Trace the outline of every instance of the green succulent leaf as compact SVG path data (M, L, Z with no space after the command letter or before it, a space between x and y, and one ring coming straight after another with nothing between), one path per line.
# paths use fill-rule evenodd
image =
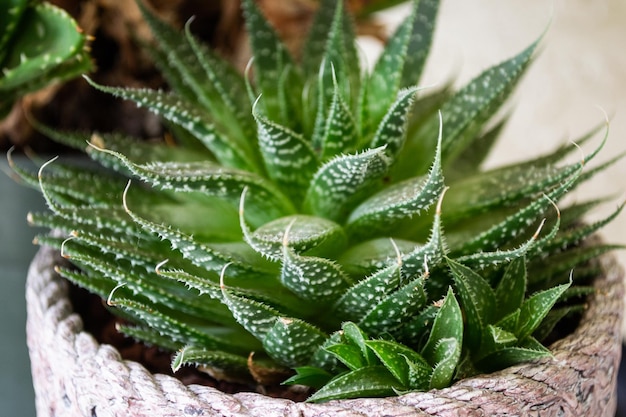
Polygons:
M496 309L496 297L495 293L487 281L481 276L469 268L451 259L447 259L447 263L453 277L456 289L458 293L466 315L467 325L466 339L469 346L475 349L480 345L481 338L488 324L494 323Z
M437 343L434 350L434 357L438 359L437 363L434 365L429 384L429 389L440 389L448 386L452 380L461 355L461 344L456 338L443 338Z
M359 397L382 397L394 395L396 391L401 391L406 388L396 380L396 379L383 365L376 365L357 369L344 374L340 375L333 379L307 399L308 402L320 402L338 399L354 398Z
M348 276L344 273L339 265L325 258L299 255L289 247L285 247L281 275L281 281L285 287L292 291L298 296L308 301L325 304L331 302L340 296L349 284L350 280Z
M33 90L56 79L64 79L78 75L81 71L67 71L72 67L87 71L91 66L89 59L83 53L86 43L86 38L75 22L64 10L47 3L31 5L17 2L12 6L6 4L0 22L2 29L0 61L3 69L0 79L0 91L3 95L12 94L17 91L20 95ZM74 59L84 60L84 67L69 64ZM58 70L65 65L64 71Z
M401 24L396 31L387 42L386 46L373 69L364 88L367 88L367 97L368 105L367 114L375 121L381 120L391 104L393 93L399 90L401 84L405 62L408 56L408 46L414 31L418 1L413 1L411 13ZM416 85L418 79L408 85Z
M372 139L369 147L376 148L385 145L387 154L393 161L395 161L404 144L408 119L408 113L414 101L416 92L418 91L418 87L410 87L400 91L397 98L387 110Z
M263 178L253 173L224 167L209 161L189 162L157 162L145 164L136 164L120 153L105 149L98 149L116 157L135 175L156 187L166 190L173 190L179 192L195 192L222 198L231 203L234 207L238 207L244 189L249 189L250 196L246 202L248 208L247 217L255 223L267 221L294 211L293 207L289 201L274 185Z
M263 109L262 113L268 118L273 119L280 115L279 95L276 86L280 83L280 79L286 68L294 66L293 60L286 48L274 30L262 14L253 0L244 0L242 4L248 33L254 33L250 40L253 56L254 76L264 100L260 103Z
M401 269L399 264L393 264L380 270L350 287L335 305L334 310L338 314L351 320L360 321L372 306L382 301L386 294L389 294L399 286L401 282Z
M241 223L246 241L254 250L271 260L280 261L283 257L283 250L287 245L297 253L305 253L311 256L321 256L341 250L345 244L346 238L341 226L327 219L304 215L295 215L283 217L267 223L253 231L249 229L242 216Z
M243 356L221 351L211 350L194 346L185 346L177 351L172 359L171 368L175 373L182 367L186 365L201 366L208 370L215 369L216 373L228 375L230 379L246 381L249 377L247 358Z
M7 45L14 34L17 28L22 16L28 5L28 0L8 0L5 5L5 7L0 10L0 28L2 28L2 34L0 37L0 57L0 63L2 62L8 49Z
M309 78L317 75L324 57L328 41L328 34L331 33L331 28L333 24L337 6L339 2L335 0L320 0L318 8L314 16L312 24L303 47L302 60L302 65L303 71Z
M282 383L285 385L304 385L315 389L319 389L322 387L332 379L333 375L321 368L309 366L304 366L295 368L296 374Z
M161 334L149 327L145 326L131 325L117 324L115 329L119 332L127 336L150 346L157 346L174 351L181 349L183 345L170 339L170 338Z
M447 355L442 355L438 348L439 341L451 339L456 340L460 349L463 343L463 334L464 330L463 315L461 308L451 288L448 288L447 293L436 313L428 340L422 349L421 353L426 360L433 366L441 361L446 359Z
M498 316L503 317L511 313L520 307L524 300L526 292L527 280L526 260L524 256L511 261L505 270L504 274L495 291Z
M418 388L420 378L413 378L417 375L430 375L431 368L424 358L412 349L397 342L384 340L369 340L365 342L368 348L372 350L381 362L388 370L402 385L413 389Z
M428 55L429 54L435 27L436 19L439 7L439 0L414 0L414 6L417 5L416 16L413 21L411 34L406 49L406 53L400 85L401 89L418 84Z
M364 196L366 192L376 188L377 182L384 176L391 162L386 153L385 146L358 153L338 156L323 165L315 174L310 184L305 200L304 207L318 216L340 221L347 216L354 203Z
M328 337L323 332L311 325L301 320L290 318L281 317L275 320L274 324L263 338L263 345L267 353L274 359L280 363L293 368L302 366L308 363L313 355Z
M273 327L275 322L282 317L279 311L261 302L238 295L221 283L221 288L224 302L232 313L235 320L257 339L263 341L268 333Z
M215 156L218 161L228 167L244 169L254 172L258 171L253 158L241 145L228 139L221 133L217 131L212 119L202 110L172 93L168 93L147 89L137 89L109 87L97 84L88 78L86 78L91 85L104 92L126 99L135 101L140 106L145 106L153 112L182 127L196 136Z
M472 142L472 138L481 131L484 125L509 96L529 63L538 43L536 41L516 56L500 64L486 70L449 99L441 108L444 128L442 150L444 167L451 166L457 158ZM424 167L417 166L411 156L424 153L429 154L435 146L433 140L438 129L439 121L434 114L419 130L414 136L408 139L407 152L403 153L404 158L400 161L396 171L401 177L421 172Z
M394 334L408 320L420 311L424 306L427 299L424 287L424 278L418 278L403 286L391 294L388 295L372 308L368 312L360 321L358 325L366 332L372 334L380 334L389 333Z
M332 99L324 127L322 138L320 139L321 145L321 160L325 161L339 154L350 153L357 148L359 138L356 123L347 103L343 98L338 87L335 83Z
M496 369L501 369L524 362L530 361L551 356L551 352L533 338L528 338L522 346L514 346L501 349L489 355L478 362L478 366L486 372L490 372Z
M540 215L545 212L546 208L553 205L555 200L556 202L578 181L582 168L581 166L575 173L553 190L510 215L495 225L472 238L468 239L453 252L459 253L476 252L479 247L484 251L496 249L503 246L519 236L522 232L527 230L530 225L537 220Z
M295 201L301 200L308 184L318 165L317 157L310 145L302 136L285 127L271 121L257 112L257 104L255 104L253 112L258 128L258 139L261 152L269 177Z
M570 286L572 284L568 283L557 286L550 289L539 292L533 295L525 301L520 308L520 313L517 326L515 333L519 339L524 339L532 334L539 326L548 313L557 301Z
M380 233L404 221L409 220L434 204L440 196L444 188L444 182L441 164L441 149L438 145L432 166L428 175L424 177L417 177L390 186L372 196L357 207L350 215L348 222L349 230L367 231L369 235ZM441 142L441 129L439 138Z

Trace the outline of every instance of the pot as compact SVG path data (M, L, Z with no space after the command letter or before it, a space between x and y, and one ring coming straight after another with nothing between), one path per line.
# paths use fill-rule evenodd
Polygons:
M152 374L140 363L122 359L120 353L112 346L98 343L92 335L84 331L82 318L74 312L69 296L69 284L54 272L54 266L60 262L59 254L50 248L41 248L29 268L26 292L27 306L27 339L30 355L38 416L151 416L341 416L536 416L614 416L617 401L616 382L621 353L621 328L624 298L623 271L610 254L599 259L604 274L594 280L595 294L589 296L588 305L575 331L549 346L555 356L518 365L495 373L464 379L445 389L405 394L397 397L332 401L320 404L300 403L253 393L226 394L213 388L197 385L184 386L178 379L162 374Z

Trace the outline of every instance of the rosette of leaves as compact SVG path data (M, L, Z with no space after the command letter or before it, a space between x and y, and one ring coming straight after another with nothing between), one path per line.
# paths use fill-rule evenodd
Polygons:
M6 0L0 9L0 80L0 118L8 113L16 99L30 92L40 89L53 82L67 80L89 71L93 65L89 55L87 36L82 32L75 21L63 10L46 2L26 0Z
M52 212L29 214L30 223L63 231L72 236L40 235L38 242L58 247L79 269L60 267L58 273L106 299L112 311L126 320L118 328L130 337L174 351L172 366L197 365L218 378L267 384L284 381L316 388L311 401L364 396L386 396L408 391L445 387L457 379L551 354L541 343L560 320L582 309L588 280L598 272L591 260L615 246L584 243L585 239L617 215L621 207L604 220L585 225L579 219L602 200L579 202L560 209L556 205L569 191L613 161L585 170L602 145L580 160L566 161L576 146L568 145L535 159L487 171L480 168L504 121L494 117L532 60L537 42L508 60L488 69L460 90L422 90L417 86L431 43L439 2L432 0L413 1L410 15L395 31L371 72L361 69L351 20L341 1L322 0L300 63L293 59L252 0L244 0L243 7L254 58L243 76L195 39L188 28L181 35L142 9L158 41L149 51L169 81L171 92L92 85L99 89L136 102L163 116L176 140L150 144L116 134L63 133L39 127L59 141L87 151L105 170L56 162L43 165L36 176L23 167L13 167L25 180L40 188ZM581 145L595 134L595 130L578 141Z

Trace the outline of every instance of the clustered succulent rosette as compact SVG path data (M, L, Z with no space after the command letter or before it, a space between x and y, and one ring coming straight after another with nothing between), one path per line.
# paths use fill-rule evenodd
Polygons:
M92 64L89 54L88 40L76 23L65 11L46 2L27 0L4 0L0 9L0 81L0 118L8 113L15 100L25 94L39 89L55 81L63 81L91 70Z
M464 377L551 354L541 343L560 320L583 309L588 279L599 272L591 260L615 246L583 241L618 214L621 207L604 220L584 225L580 217L603 200L577 202L559 210L557 204L567 192L618 158L591 169L585 167L603 145L574 163L565 161L579 147L569 144L535 159L487 171L480 167L505 120L493 118L531 61L537 42L516 56L487 70L459 90L417 88L430 47L439 3L435 0L414 1L408 18L396 29L371 72L362 70L351 19L341 1L322 0L299 62L292 57L252 0L242 1L254 58L243 76L195 39L188 26L182 35L141 8L158 42L148 49L170 84L171 92L92 85L99 89L136 102L160 115L168 124L175 139L155 144L115 134L62 133L40 126L50 137L84 150L107 170L57 162L42 165L38 177L22 167L13 166L23 179L40 188L52 212L29 215L32 224L64 231L70 238L44 234L37 241L58 247L78 268L58 267L59 274L106 299L112 311L126 320L118 329L133 338L174 351L172 368L195 364L220 379L265 384L285 381L314 387L310 401L366 396L386 396L409 391L444 387ZM583 146L597 129L576 142Z

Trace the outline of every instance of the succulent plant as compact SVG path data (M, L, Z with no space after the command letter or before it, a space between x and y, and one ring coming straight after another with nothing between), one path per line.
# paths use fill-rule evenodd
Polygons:
M158 143L141 142L119 134L58 132L40 125L40 129L60 141L84 150L106 169L57 162L42 164L37 176L24 167L13 166L23 180L40 188L52 212L29 214L30 223L65 232L38 236L38 242L58 247L78 268L58 267L59 274L101 296L124 321L119 330L133 338L174 351L172 368L196 364L218 378L267 384L284 381L316 388L309 401L365 396L387 396L402 392L444 387L464 377L551 354L541 343L561 320L582 310L589 278L598 272L591 259L616 247L612 245L586 242L586 238L619 214L621 207L604 220L585 225L580 218L602 200L572 203L561 210L556 206L566 193L617 159L586 169L604 142L578 162L565 161L580 147L568 144L538 158L490 170L480 169L505 120L498 112L531 61L538 41L508 60L489 68L457 92L416 87L429 51L439 4L436 0L413 1L411 13L392 36L371 72L362 70L350 19L341 1L322 0L299 63L292 58L252 0L244 0L243 8L254 58L243 76L195 39L188 24L184 35L170 28L141 7L158 42L148 49L172 87L171 92L92 85L151 109L168 123L176 139ZM576 142L583 145L599 131L595 129Z
M3 71L0 75L0 118L7 114L17 98L25 94L39 89L53 82L66 80L77 76L90 70L92 65L89 54L87 37L82 32L73 19L64 10L45 2L33 2L29 0L11 0L4 3L0 11L0 67Z

